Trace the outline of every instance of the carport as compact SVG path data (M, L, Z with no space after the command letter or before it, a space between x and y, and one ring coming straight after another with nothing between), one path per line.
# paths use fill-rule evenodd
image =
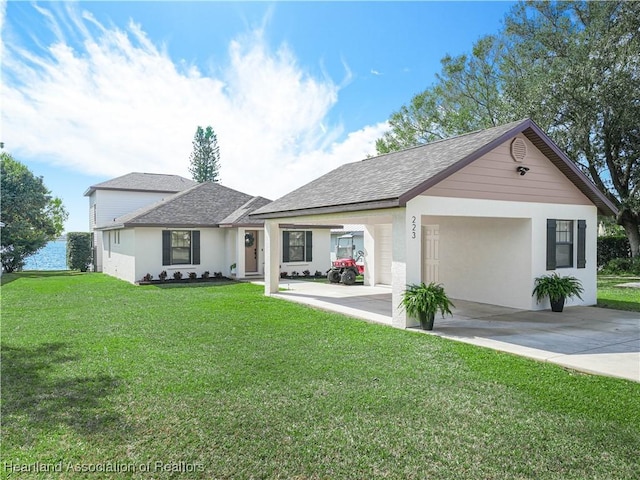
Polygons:
M559 314L547 310L541 311L522 310L454 299L453 316L443 318L437 317L433 331L425 332L416 328L411 331L431 334L559 365L580 371L627 379L640 382L640 318L637 313L591 307L573 307ZM273 296L287 300L377 323L392 325L392 308L391 291L389 287L350 286L325 284L305 281L283 280L280 284L281 291Z
M280 271L279 253L283 250L283 229L285 225L301 225L355 223L364 225L365 286L390 285L392 325L403 329L417 324L398 307L407 284L433 281L443 283L449 295L462 300L525 310L548 309L545 303L537 304L531 295L535 277L553 272L578 277L585 289L582 299L572 299L569 305L592 305L596 303L596 246L598 213L610 216L616 209L532 121L525 120L344 165L256 211L254 216L265 220L265 295L278 294ZM314 258L323 253L314 251Z

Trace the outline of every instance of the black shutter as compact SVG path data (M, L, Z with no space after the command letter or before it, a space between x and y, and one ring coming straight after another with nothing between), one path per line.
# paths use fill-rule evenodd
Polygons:
M578 220L577 243L577 268L586 268L586 220Z
M192 264L196 265L200 265L200 231L192 231L192 236L191 240L192 244Z
M556 270L556 219L547 219L547 253L546 270Z
M289 262L289 236L290 236L288 231L283 231L283 263Z
M171 265L171 232L167 230L162 230L162 265Z
M305 261L310 262L312 261L312 232L307 230L306 235L305 248L306 252Z

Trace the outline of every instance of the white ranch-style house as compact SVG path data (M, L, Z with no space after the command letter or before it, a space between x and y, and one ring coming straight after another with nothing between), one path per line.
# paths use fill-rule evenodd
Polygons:
M550 308L548 302L540 304L531 296L536 277L554 272L577 277L585 289L582 299L573 298L567 305L592 305L596 303L596 240L598 228L597 214L615 215L615 207L533 121L527 119L344 165L298 189L256 210L250 217L264 220L265 254L265 293L269 295L278 291L283 231L301 226L336 224L364 224L365 285L389 284L392 292L393 325L402 328L417 324L400 308L401 296L407 285L421 281L442 283L451 298L531 310Z
M143 173L131 173L90 187L85 194L90 200L90 223L94 238L95 269L132 283L140 281L148 273L157 279L160 272L165 270L171 279L174 271L180 271L185 279L191 271L200 277L204 271L242 278L262 277L264 273L264 249L263 220L248 217L256 209L270 203L268 199L253 196L210 182L200 184L179 176ZM284 271L324 271L329 268L330 226L312 226L304 228L298 225L282 232L282 244L287 246L280 256Z

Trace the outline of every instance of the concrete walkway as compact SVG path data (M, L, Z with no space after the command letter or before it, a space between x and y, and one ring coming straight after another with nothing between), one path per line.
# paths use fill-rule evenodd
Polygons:
M640 313L590 307L569 307L562 313L547 311L527 311L454 299L454 316L445 318L437 317L433 332L425 332L419 329L410 329L422 333L426 333L548 362L585 372L628 379L640 382ZM273 296L280 298L374 322L390 325L392 312L390 287L376 287L333 285L316 282L283 280L280 284L281 291Z

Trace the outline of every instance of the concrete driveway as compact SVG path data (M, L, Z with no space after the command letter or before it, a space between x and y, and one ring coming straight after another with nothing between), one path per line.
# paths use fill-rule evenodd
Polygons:
M560 365L585 372L628 379L640 382L640 313L629 312L593 307L569 307L562 313L547 311L527 311L454 299L454 316L444 318L436 317L434 329L430 334L482 346ZM273 296L379 323L390 325L392 312L390 287L376 287L333 285L316 282L285 280L279 286L285 290Z

